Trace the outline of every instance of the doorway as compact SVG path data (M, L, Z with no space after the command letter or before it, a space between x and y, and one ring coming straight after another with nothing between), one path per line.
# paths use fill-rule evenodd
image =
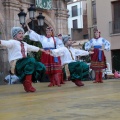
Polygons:
M111 54L112 52L112 68L118 71L120 71L120 49L116 49L118 50L112 50Z

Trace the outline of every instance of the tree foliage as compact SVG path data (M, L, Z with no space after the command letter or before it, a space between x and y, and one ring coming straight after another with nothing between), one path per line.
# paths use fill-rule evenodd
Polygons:
M87 56L81 56L81 59L86 62L89 63L90 63L90 56L89 55ZM85 50L85 45L86 41L82 46L82 49Z

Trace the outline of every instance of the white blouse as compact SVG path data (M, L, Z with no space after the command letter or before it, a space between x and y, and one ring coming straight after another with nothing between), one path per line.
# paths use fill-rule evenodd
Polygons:
M6 46L8 50L8 59L10 63L13 59L14 60L23 58L21 51L21 42L16 40L11 40L13 39L6 41L8 40L1 40L1 45ZM25 55L27 56L27 53L32 51L37 52L38 52L40 48L35 46L30 45L25 42L23 42L25 51Z
M61 56L61 61L62 65L67 64L73 62L75 62L75 57L79 55L82 56L90 55L89 54L89 52L84 50L75 49L71 47L70 47L69 51L68 48L64 47L61 47L53 50L51 50L52 54L52 55L56 57Z
M37 34L35 31L31 30L28 34L29 34L30 40L37 41L41 42L43 48L55 48L55 44L53 38L53 37L47 38L46 36ZM57 45L57 43L58 43L55 37L54 38ZM56 47L57 47L57 46L56 45Z
M110 50L110 42L105 39L101 37L97 39L93 38L88 42L85 44L85 50L90 50L91 47L98 46L98 45L102 47L104 45L105 50Z

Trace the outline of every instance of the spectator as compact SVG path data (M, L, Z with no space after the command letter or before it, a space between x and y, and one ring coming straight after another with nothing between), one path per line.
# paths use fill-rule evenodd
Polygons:
M10 85L10 84L14 84L19 83L19 78L15 75L10 72L12 71L9 71L9 75L8 75L5 77L4 82L5 82Z

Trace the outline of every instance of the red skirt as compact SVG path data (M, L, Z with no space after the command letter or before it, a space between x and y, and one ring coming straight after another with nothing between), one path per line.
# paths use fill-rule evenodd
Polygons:
M45 53L46 52L42 52L41 59L40 61L46 66L46 74L51 75L51 74L62 73L62 69L60 57L56 57L58 58L58 62L56 62L54 61L54 57L50 55Z
M106 58L103 51L102 52L102 60L100 61L98 60L99 50L98 49L94 49L94 54L91 54L91 63L90 68L94 70L99 70L107 68L106 62Z

